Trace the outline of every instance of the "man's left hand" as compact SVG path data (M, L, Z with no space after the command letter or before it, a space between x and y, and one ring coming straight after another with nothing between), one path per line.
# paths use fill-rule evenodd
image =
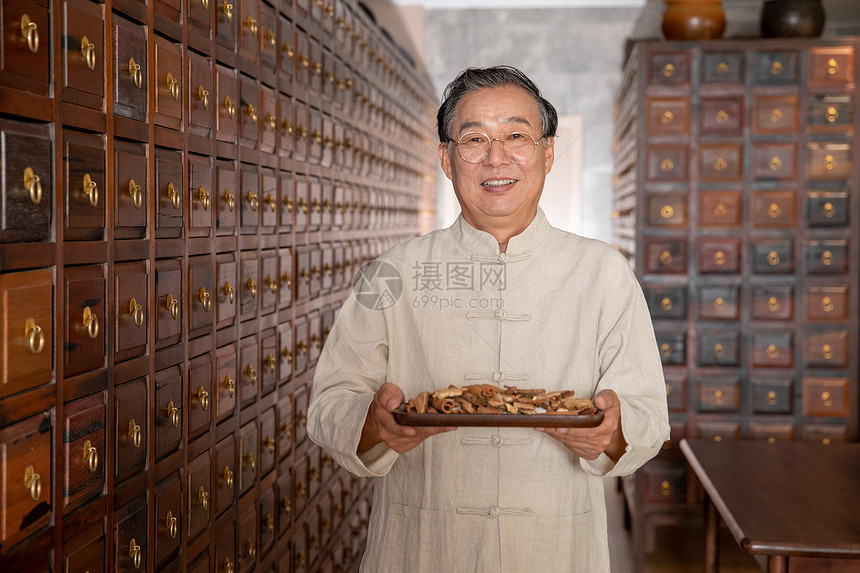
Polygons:
M604 451L615 463L623 454L627 444L622 432L621 421L621 404L614 390L603 390L594 397L593 401L597 409L603 412L604 418L599 426L587 428L536 428L559 441L573 453L588 460L594 460Z

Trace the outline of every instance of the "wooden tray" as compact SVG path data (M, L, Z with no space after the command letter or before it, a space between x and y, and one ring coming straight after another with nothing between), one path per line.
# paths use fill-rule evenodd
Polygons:
M412 426L478 426L501 427L593 427L598 425L602 422L604 415L602 411L598 411L593 414L536 414L532 415L522 414L451 414L431 413L421 414L405 412L405 405L401 405L393 414L398 424Z

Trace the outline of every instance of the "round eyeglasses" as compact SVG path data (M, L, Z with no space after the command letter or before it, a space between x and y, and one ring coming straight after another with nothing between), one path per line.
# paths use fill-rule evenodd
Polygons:
M511 162L518 164L527 163L533 156L538 143L530 134L519 132L512 133L503 138L490 138L487 134L479 132L470 132L465 134L456 142L458 153L462 159L468 163L476 164L481 162L489 156L493 141L501 141L504 153Z

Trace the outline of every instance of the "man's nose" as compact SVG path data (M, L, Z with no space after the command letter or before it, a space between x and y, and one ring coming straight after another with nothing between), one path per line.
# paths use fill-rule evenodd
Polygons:
M490 165L499 165L510 161L506 154L504 146L504 140L502 139L495 138L490 140L490 146L487 160ZM499 145L495 145L497 141Z

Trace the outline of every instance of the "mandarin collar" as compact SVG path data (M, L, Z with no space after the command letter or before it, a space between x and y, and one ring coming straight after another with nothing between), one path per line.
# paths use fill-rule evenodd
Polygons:
M454 238L468 254L498 257L500 253L499 245L494 236L487 232L474 228L466 221L461 213L451 228ZM525 230L509 239L507 246L506 253L509 257L530 254L545 237L551 228L542 209L538 207L534 218Z

